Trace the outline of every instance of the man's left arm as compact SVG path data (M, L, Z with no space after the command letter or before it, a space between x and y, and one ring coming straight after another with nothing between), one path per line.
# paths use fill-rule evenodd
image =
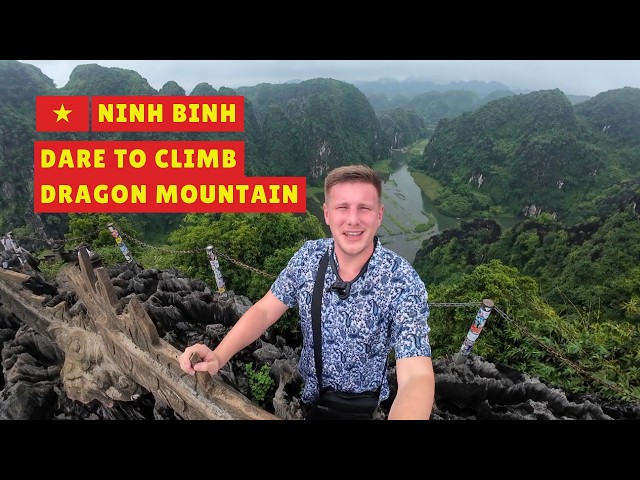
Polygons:
M398 390L388 415L388 420L426 420L430 418L434 402L435 388L435 376L431 357L423 356L401 358L396 360L396 367Z

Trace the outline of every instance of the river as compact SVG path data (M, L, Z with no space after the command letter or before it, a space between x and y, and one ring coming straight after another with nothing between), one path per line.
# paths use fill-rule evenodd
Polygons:
M460 220L440 215L429 199L415 183L406 163L401 163L386 179L382 176L383 180L382 191L382 199L384 206L383 220L378 235L383 245L403 256L412 263L415 258L416 253L421 246L423 241L447 228L456 227ZM421 225L433 225L423 232L416 232L416 226Z

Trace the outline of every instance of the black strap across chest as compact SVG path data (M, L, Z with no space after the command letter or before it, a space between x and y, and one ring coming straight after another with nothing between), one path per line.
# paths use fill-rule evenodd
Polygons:
M322 376L321 331L321 327L320 323L322 300L324 284L324 280L330 254L329 250L326 251L320 261L318 270L314 286L311 309L314 350L314 356L319 389L320 392L322 388Z
M325 276L329 259L332 255L331 251L329 248L321 258L318 269L314 285L311 308L312 324L314 351L314 357L319 391L322 391L322 356L321 349L322 345L321 324L321 311ZM383 370L383 378L386 373L386 368L387 364L385 361L385 367ZM379 393L383 383L381 383L377 390ZM364 267L357 278L363 274Z

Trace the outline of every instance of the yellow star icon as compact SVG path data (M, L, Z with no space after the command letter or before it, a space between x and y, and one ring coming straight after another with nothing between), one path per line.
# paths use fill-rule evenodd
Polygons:
M61 106L59 110L53 110L53 112L57 114L57 118L56 123L63 119L69 123L68 114L73 111L71 110L66 110L63 103Z

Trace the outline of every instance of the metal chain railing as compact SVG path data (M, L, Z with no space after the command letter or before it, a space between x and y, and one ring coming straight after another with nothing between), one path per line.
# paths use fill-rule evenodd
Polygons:
M512 319L503 311L491 302L492 310L495 310L503 319L507 321L523 334L531 339L559 361L567 365L580 375L592 381L605 386L613 391L617 392L623 396L629 396L640 400L640 397L607 380L600 378L576 364L564 356L560 352L544 342L531 332L526 326L519 323ZM468 302L464 303L452 302L443 302L441 303L429 303L429 307L478 307L482 306L482 302ZM471 328L460 352L463 355L468 352L482 329L482 324L474 335L473 330L474 323ZM471 334L471 339L468 338Z
M36 237L27 235L19 237L21 242L27 241L38 242L47 245L50 249L53 245L51 244L70 244L76 246L76 247L82 243L87 242L91 239L95 237L104 227L100 227L92 232L87 233L82 236L72 238L58 239L48 239L46 240L41 237Z
M561 362L564 363L581 375L593 381L601 384L623 395L629 395L640 400L640 397L626 391L617 385L607 380L598 377L582 368L574 362L565 357L559 352L538 338L525 326L513 320L504 312L494 305L494 310L504 319L509 322L522 333L530 338L534 341L541 347Z
M200 254L207 247L191 250L173 250L150 245L131 236L121 231L120 234L124 237L141 246L159 251L164 253L175 254ZM216 255L223 258L236 265L249 270L253 272L264 276L268 278L275 279L278 275L271 274L244 263L225 254L219 251L214 248Z
M457 303L453 302L437 303L433 303L429 302L429 306L432 307L464 307L469 306L478 307L483 303L479 302L475 302Z

